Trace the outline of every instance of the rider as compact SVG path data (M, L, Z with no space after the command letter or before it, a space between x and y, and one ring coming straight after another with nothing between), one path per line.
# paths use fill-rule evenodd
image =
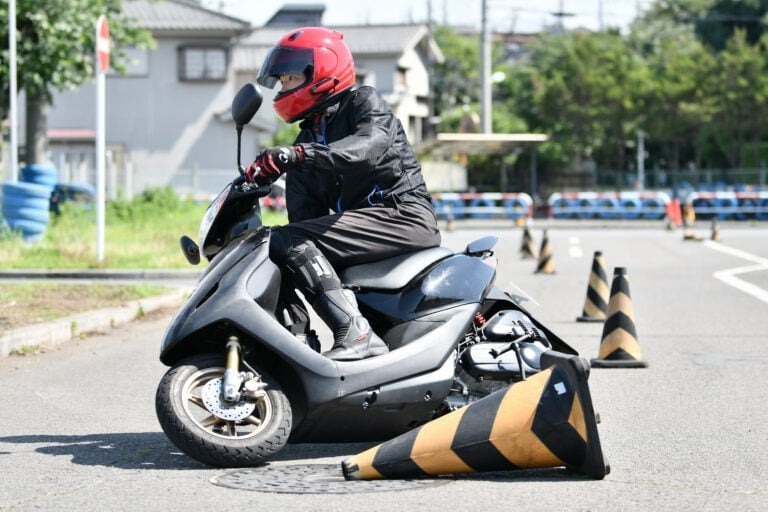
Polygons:
M246 171L246 178L261 184L271 183L286 171L286 196L289 224L271 228L270 258L292 276L293 284L304 294L320 317L334 331L334 345L326 356L335 360L354 360L384 354L389 349L360 312L353 291L344 288L335 270L440 245L440 234L432 204L421 173L420 165L397 117L378 91L366 85L355 89L355 69L352 55L340 32L318 27L307 27L291 31L282 37L267 55L256 81L269 89L280 83L281 88L274 99L274 108L279 117L290 124L301 120L301 131L293 146L271 147L261 152Z

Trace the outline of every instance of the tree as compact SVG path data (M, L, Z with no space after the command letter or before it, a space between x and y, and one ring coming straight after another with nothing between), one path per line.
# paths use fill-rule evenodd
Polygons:
M751 145L755 153L752 159L754 163L760 162L759 143L766 132L764 122L768 109L768 81L766 61L766 39L761 43L749 44L746 31L737 30L717 59L718 69L716 76L714 92L720 107L715 116L713 125L717 127L717 139L732 168L742 168L745 157L745 148Z
M108 17L112 45L111 68L123 72L127 61L125 50L130 47L151 48L154 42L149 32L136 27L134 21L126 18L122 12L121 0L17 0L17 37L18 87L26 93L26 129L27 163L44 163L47 151L46 122L47 107L52 103L53 90L73 89L93 79L95 68L95 24L100 14ZM0 12L0 38L3 44L0 56L0 81L3 85L1 113L5 119L9 91L8 62L8 11L7 7Z
M617 169L624 169L626 157L625 140L633 138L637 120L639 91L645 86L647 72L642 62L617 32L584 33L570 32L542 37L534 47L526 73L533 92L529 99L521 103L518 113L526 119L531 129L551 134L553 141L548 150L561 155L563 164L579 167L581 162L598 158Z
M680 169L682 161L693 161L700 167L703 153L701 132L711 120L716 110L713 94L715 66L714 56L695 37L692 30L662 30L663 37L650 37L648 33L639 45L646 51L645 58L650 75L650 79L642 100L644 107L641 112L639 124L650 136L654 146L658 148L657 158L665 160L671 169ZM634 33L633 38L637 45L639 35Z
M480 47L478 38L472 38L461 35L446 26L439 26L435 32L435 39L446 57L444 62L436 65L433 80L433 91L435 99L435 112L438 116L450 118L451 111L460 112L464 106L478 101L479 97L480 69ZM443 124L440 129L446 131L447 126Z

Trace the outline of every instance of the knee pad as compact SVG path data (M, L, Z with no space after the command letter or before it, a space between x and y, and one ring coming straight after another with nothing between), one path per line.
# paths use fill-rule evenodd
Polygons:
M291 273L293 282L303 293L313 295L324 290L341 288L341 284L335 271L322 253L311 240L296 237L291 234L289 229L277 228L272 231L270 242L270 258L279 266L286 269Z
M303 238L299 238L294 235L291 230L283 227L272 227L270 233L270 238L269 255L271 260L279 266L287 265L291 259L297 255L302 253L309 247L315 248L314 243L311 241Z

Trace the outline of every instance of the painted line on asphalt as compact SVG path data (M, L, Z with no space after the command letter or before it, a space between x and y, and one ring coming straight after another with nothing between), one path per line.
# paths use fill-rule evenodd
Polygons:
M768 270L768 259L753 254L745 251L725 246L717 242L706 240L703 244L714 250L755 263L752 265L732 268L719 271L713 273L713 277L727 284L764 302L768 303L768 291L758 286L737 277L737 275L751 272Z
M575 258L579 258L583 256L583 251L580 245L580 239L574 235L569 238L569 253L570 257Z

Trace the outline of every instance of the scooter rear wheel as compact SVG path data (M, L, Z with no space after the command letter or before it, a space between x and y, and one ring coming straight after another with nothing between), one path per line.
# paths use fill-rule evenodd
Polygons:
M260 368L255 368L267 384L266 393L254 400L241 400L236 404L229 404L221 400L219 390L225 367L224 355L204 354L190 357L180 362L169 370L161 380L156 393L156 414L165 434L182 451L196 460L215 467L243 467L260 465L282 449L289 439L292 423L292 414L289 401L277 382Z

